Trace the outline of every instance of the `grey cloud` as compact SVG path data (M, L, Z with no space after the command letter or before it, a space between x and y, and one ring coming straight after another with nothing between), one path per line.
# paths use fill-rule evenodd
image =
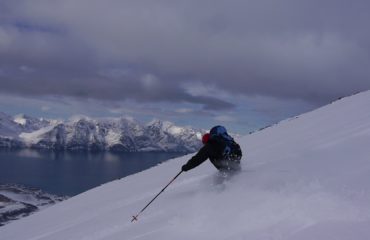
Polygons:
M183 83L198 81L206 85L211 85L234 94L265 95L281 98L297 98L316 103L322 103L344 95L370 88L370 32L368 28L370 4L366 1L356 0L350 2L342 0L309 0L197 1L107 1L75 0L53 1L40 0L36 1L3 1L0 22L0 83L2 92L36 95L52 94L111 100L134 99L142 102L159 101L201 103L207 111L232 108L232 104L217 97L189 95L183 87ZM22 65L34 71L21 71Z

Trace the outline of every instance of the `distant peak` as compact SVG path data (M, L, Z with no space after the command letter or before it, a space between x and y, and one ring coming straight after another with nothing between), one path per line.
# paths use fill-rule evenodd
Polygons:
M155 125L156 126L162 125L164 123L160 120L158 119L154 119L152 120L148 123L146 124L149 126Z
M15 115L13 119L13 121L21 125L25 125L27 124L27 120L30 119L31 119L31 117L24 114L17 114L19 115Z
M71 116L68 120L70 121L68 122L75 123L76 123L82 120L83 121L87 121L91 120L91 118L87 116L83 115L73 115L75 116Z

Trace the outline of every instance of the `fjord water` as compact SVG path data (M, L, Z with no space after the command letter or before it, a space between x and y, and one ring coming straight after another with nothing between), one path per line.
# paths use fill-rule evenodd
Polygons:
M132 153L90 152L69 152L41 151L26 149L16 151L0 150L0 183L15 183L37 188L49 193L60 195L73 196L104 183L136 173L156 165L169 159L183 155L184 154L178 153L150 152Z

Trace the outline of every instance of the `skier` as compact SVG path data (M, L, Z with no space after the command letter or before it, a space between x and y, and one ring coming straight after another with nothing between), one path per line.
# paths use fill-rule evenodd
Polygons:
M218 170L223 171L233 171L240 170L240 161L242 156L242 152L240 146L236 143L232 137L227 134L225 127L221 126L216 126L211 129L209 133L204 134L202 138L203 146L196 155L191 158L187 163L182 166L182 171L188 171L198 166L209 158L211 162Z

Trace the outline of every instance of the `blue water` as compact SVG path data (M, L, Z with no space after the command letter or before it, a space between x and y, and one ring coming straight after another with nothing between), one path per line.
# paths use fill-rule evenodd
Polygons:
M15 183L38 188L46 192L60 195L73 196L104 183L127 176L134 173L141 171L167 160L182 155L178 153L116 153L102 152L98 153L76 152L63 152L28 150L8 151L0 150L0 183Z

